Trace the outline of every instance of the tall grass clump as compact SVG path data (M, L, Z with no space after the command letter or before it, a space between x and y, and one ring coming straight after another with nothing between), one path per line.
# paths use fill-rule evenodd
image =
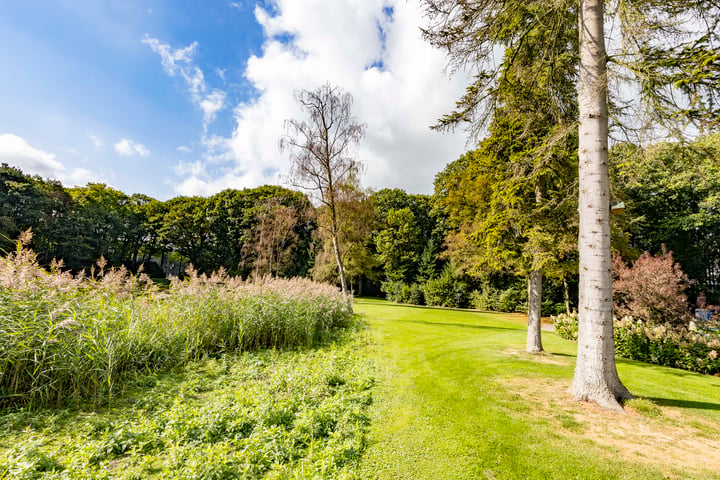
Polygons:
M349 324L352 314L344 297L333 287L301 279L287 280L268 278L247 282L218 273L208 276L189 270L187 280L174 279L166 291L158 291L146 275L132 275L122 268L106 270L103 259L90 274L72 275L56 263L45 269L38 265L35 254L25 247L30 235L26 235L18 241L16 250L0 259L0 408L24 405L32 407L75 404L87 400L95 404L109 402L126 377L133 372L170 368L207 355L264 348L283 348L313 345L329 335L332 330Z

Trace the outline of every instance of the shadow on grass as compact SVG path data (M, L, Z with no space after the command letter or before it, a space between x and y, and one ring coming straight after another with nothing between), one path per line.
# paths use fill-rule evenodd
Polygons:
M704 402L699 401L683 400L654 397L640 397L651 401L660 406L676 407L706 410L720 410L720 403Z
M578 356L575 354L570 354L558 352L555 352L547 350L545 352L550 355L552 356L556 356L572 358L576 358Z
M494 316L499 315L499 316L526 315L521 312L506 312L488 311L471 308L464 308L440 306L418 305L393 302L383 299L368 297L355 297L358 306L362 306L363 302L370 304L382 305L384 307L399 307L403 309L431 310L436 309L447 311L453 311L486 315Z
M422 320L412 320L396 319L392 322L397 322L441 326L448 326L453 327L486 330L509 331L521 331L524 329L520 327L514 328L508 327L488 326L472 324L449 322L445 322Z

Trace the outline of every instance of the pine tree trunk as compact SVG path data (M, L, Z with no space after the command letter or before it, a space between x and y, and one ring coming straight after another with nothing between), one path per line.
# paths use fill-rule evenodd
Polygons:
M543 351L541 335L541 318L542 296L542 281L543 275L542 270L532 269L528 279L528 322L527 343L526 350L530 353L537 353Z
M578 94L580 119L579 136L579 256L580 260L578 353L573 381L570 390L577 400L592 401L607 409L624 411L618 400L633 398L619 379L615 365L612 312L612 298L608 148L607 82L603 19L603 0L580 0L580 72Z

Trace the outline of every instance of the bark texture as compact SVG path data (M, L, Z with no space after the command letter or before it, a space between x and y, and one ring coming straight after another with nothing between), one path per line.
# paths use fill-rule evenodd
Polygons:
M607 409L624 411L618 400L633 398L618 377L615 363L612 314L612 296L608 146L608 126L606 56L603 23L603 0L580 0L580 71L578 93L580 119L579 136L579 239L578 244L580 261L578 354L571 392L577 400L592 401Z
M542 270L533 269L530 273L528 280L528 322L527 343L526 350L530 353L537 353L543 351L541 335L541 319L542 297L542 281L543 275Z

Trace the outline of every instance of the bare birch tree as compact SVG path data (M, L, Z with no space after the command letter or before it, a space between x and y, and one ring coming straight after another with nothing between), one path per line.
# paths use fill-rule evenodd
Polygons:
M348 294L343 263L343 249L339 237L339 211L337 207L339 189L346 183L354 181L361 172L362 163L354 157L354 149L365 134L365 124L359 124L351 112L353 100L351 95L337 87L327 83L312 91L302 90L294 95L303 112L307 114L307 120L290 119L285 121L286 134L280 139L280 149L289 151L291 163L290 178L294 185L308 190L322 204L326 206L329 212L327 224L321 226L328 230L332 241L334 254L337 264L343 294Z

